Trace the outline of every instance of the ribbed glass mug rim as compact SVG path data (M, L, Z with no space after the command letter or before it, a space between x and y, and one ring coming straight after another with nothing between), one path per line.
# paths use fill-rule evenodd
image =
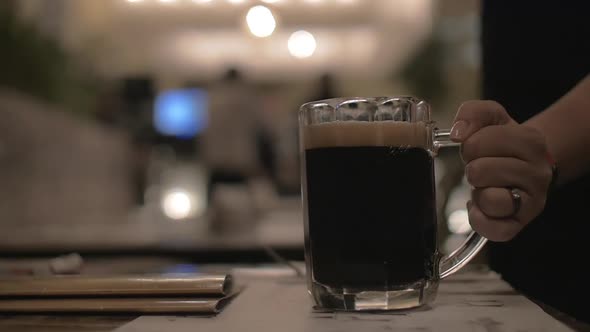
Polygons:
M394 96L387 96L365 97L361 96L347 97L339 97L310 101L301 105L299 111L299 117L302 125L310 125L316 123L343 121L392 121L415 122L422 122L431 123L431 109L429 103L422 99L412 96ZM353 117L348 117L344 118L339 116L340 113L345 113L356 106L363 108L364 112L372 114L361 119L357 119ZM321 120L310 120L310 114L315 111L322 112Z

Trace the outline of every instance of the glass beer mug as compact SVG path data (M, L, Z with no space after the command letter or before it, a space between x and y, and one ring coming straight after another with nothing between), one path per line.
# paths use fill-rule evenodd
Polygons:
M450 130L438 130L430 117L429 103L411 97L339 98L310 102L301 106L299 115L302 187L305 233L305 254L308 288L316 307L337 310L386 310L414 308L435 300L439 281L457 271L469 262L486 243L486 239L474 232L470 234L462 246L446 257L437 250L437 217L435 193L434 159L439 148L459 145L449 140Z

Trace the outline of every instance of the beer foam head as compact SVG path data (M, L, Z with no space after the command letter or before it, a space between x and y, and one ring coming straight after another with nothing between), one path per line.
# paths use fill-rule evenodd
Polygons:
M307 149L329 147L345 147L378 146L413 147L427 148L429 139L428 128L424 122L420 122L378 121L374 122L354 121L340 121L309 125L304 128L304 148Z

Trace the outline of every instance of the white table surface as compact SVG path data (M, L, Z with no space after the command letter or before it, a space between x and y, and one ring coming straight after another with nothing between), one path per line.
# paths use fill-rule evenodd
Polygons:
M142 316L118 328L116 332L131 332L172 331L176 332L193 331L225 332L232 331L248 332L275 331L431 331L459 331L506 332L539 331L555 332L572 330L554 318L528 299L515 291L494 273L488 272L468 272L455 275L441 283L437 299L432 305L415 310L393 312L380 314L354 313L329 313L314 311L303 281L289 276L268 278L246 278L246 289L226 307L221 313L213 317Z

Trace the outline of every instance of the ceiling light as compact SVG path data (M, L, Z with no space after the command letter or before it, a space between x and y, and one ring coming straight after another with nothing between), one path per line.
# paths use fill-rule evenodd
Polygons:
M293 33L290 37L288 41L288 48L291 55L298 58L305 58L309 57L314 54L317 45L314 36L310 33L304 30L300 30Z
M267 37L271 35L274 31L276 27L276 22L274 17L271 11L267 7L260 5L250 8L246 17L246 21L249 29L252 34L257 37Z

